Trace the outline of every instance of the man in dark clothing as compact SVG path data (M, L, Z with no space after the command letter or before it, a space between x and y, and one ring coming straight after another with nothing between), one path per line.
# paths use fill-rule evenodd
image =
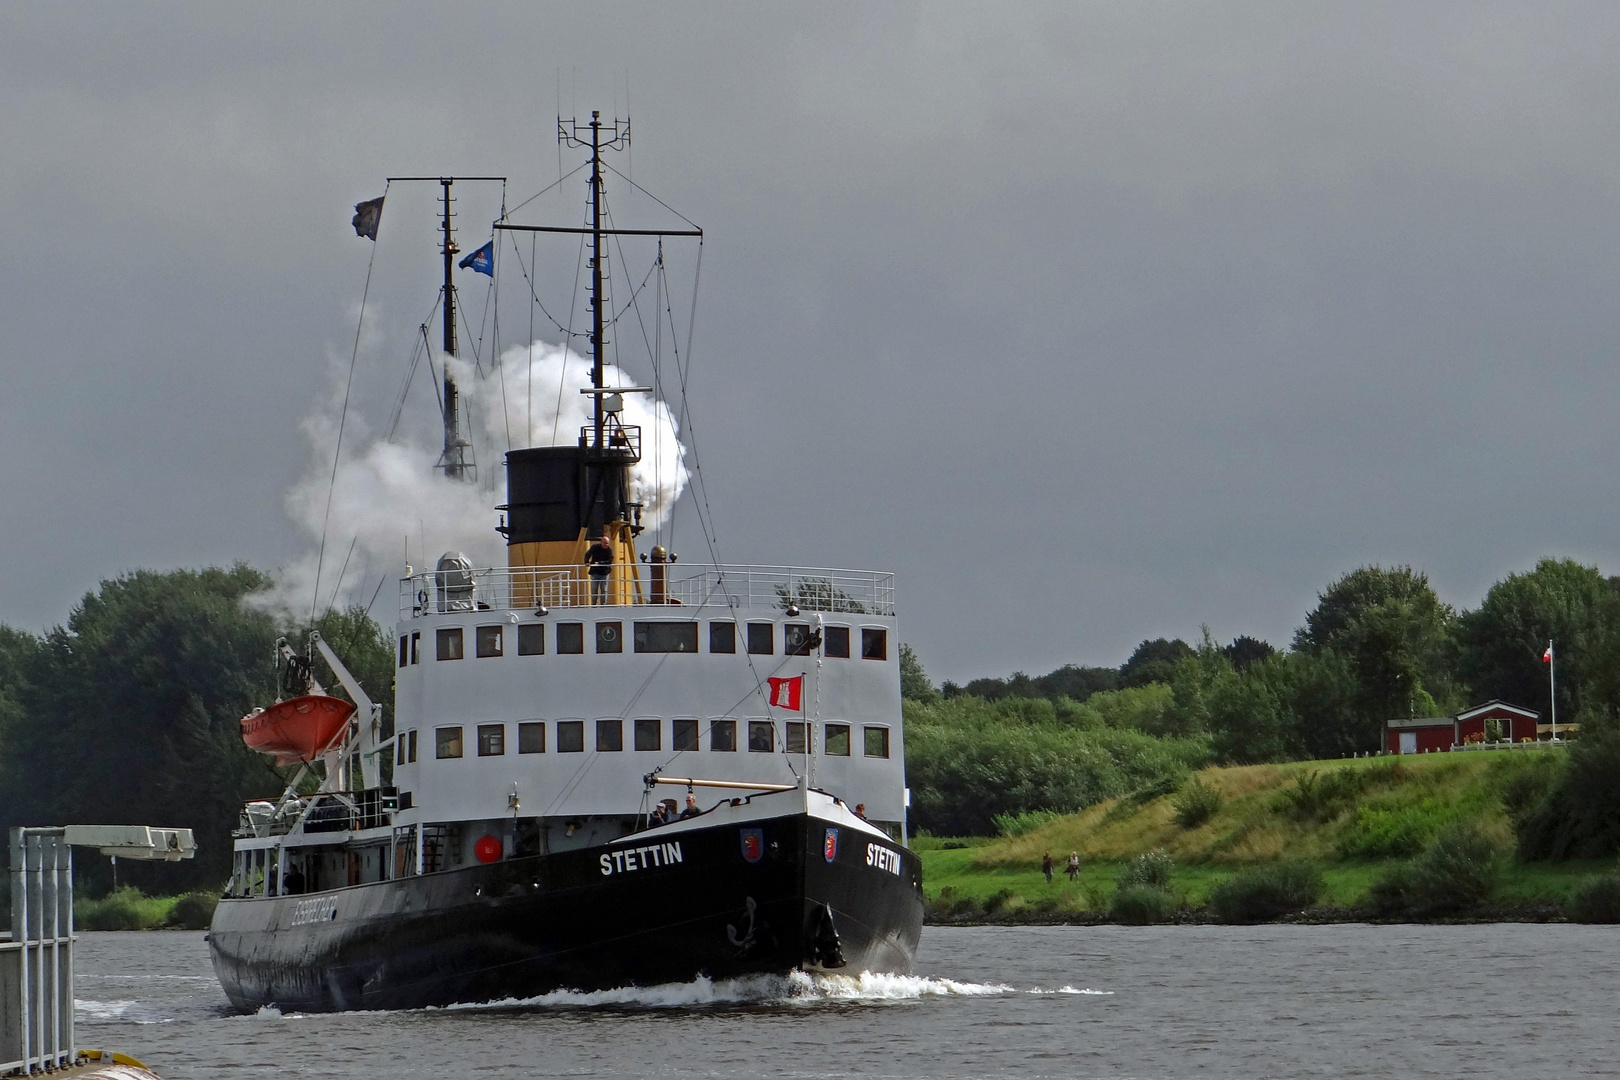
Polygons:
M614 554L605 536L595 538L585 555L584 561L587 566L591 582L591 605L606 605L609 579L614 559Z
M1047 883L1052 883L1054 864L1051 854L1048 852L1044 854L1042 861L1042 870Z

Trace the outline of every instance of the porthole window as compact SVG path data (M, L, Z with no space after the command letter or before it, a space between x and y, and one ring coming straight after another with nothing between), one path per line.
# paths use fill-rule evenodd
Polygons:
M756 655L772 655L774 651L774 623L748 623L747 628L747 652Z
M694 751L698 749L699 739L699 721L695 719L675 719L672 723L672 748L676 751Z
M504 724L483 724L477 726L478 756L501 756L505 754Z
M732 654L736 652L736 623L728 621L717 621L709 623L709 652L719 654Z
M807 656L811 654L811 645L812 633L811 628L808 624L798 623L788 623L783 626L784 655L791 656Z
M459 627L442 627L436 631L436 659L440 661L457 660L464 658L464 644L463 629Z
M480 658L499 657L503 655L503 627L499 625L477 626L475 633L475 655Z
M883 661L887 659L887 630L882 628L862 628L861 634L862 642L862 659Z
M545 651L545 624L541 623L519 624L518 631L518 652L519 656L530 655L543 655Z
M805 722L799 721L787 721L785 728L785 749L788 754L807 754L807 726Z
M888 758L890 755L889 728L880 726L865 726L864 731L864 753L866 757L875 758Z
M442 759L461 758L463 754L463 729L459 725L450 727L440 727L436 729L436 757Z
M623 649L622 623L617 621L596 622L596 653L621 653Z
M712 722L710 730L710 750L720 752L734 752L736 748L736 720L723 719Z
M545 752L546 742L545 723L541 721L525 721L518 724L518 754L536 754Z
M824 734L824 744L825 754L829 756L850 756L850 724L830 723L825 725Z
M557 653L562 654L583 654L583 624L576 622L557 623L556 630Z
M825 626L824 631L824 655L828 657L845 658L850 658L850 628L846 626Z
M661 749L661 732L662 720L655 718L639 718L634 721L634 750L639 751L657 751Z
M605 719L596 721L596 752L618 752L623 750L623 733L622 722L617 719Z
M560 721L556 724L557 747L557 753L580 753L584 751L584 722L580 720Z
M767 720L750 720L748 726L749 752L769 753L774 751L774 724Z

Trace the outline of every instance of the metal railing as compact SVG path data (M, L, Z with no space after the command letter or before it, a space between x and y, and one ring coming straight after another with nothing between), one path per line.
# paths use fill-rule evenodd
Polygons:
M617 564L613 564L611 596L627 591L637 605L653 606L652 596L663 594L662 604L691 607L772 608L795 606L803 613L868 614L890 616L894 614L894 574L872 571L741 565L705 565L685 569L673 564ZM454 571L454 581L443 571L428 571L400 580L400 619L454 611L496 611L591 607L591 585L584 564L578 566L504 567ZM663 575L662 589L654 588L654 575ZM472 577L470 590L465 583L467 573Z
M72 869L71 847L65 841L63 828L12 828L10 832L11 902L11 939L0 942L0 1017L0 1074L34 1074L70 1067L77 1057L74 1039Z

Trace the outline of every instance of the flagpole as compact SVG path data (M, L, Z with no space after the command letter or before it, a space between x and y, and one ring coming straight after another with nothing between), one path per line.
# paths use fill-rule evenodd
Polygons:
M1556 709L1556 689L1555 676L1556 660L1553 640L1549 638L1548 649L1550 705L1551 729L1550 742L1557 743Z

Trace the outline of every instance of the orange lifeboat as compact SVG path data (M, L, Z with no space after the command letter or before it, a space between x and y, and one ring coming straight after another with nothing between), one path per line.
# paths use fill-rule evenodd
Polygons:
M274 755L277 765L287 765L314 761L340 738L357 707L351 702L327 694L309 694L277 702L268 709L256 710L240 720L243 741L251 750Z

